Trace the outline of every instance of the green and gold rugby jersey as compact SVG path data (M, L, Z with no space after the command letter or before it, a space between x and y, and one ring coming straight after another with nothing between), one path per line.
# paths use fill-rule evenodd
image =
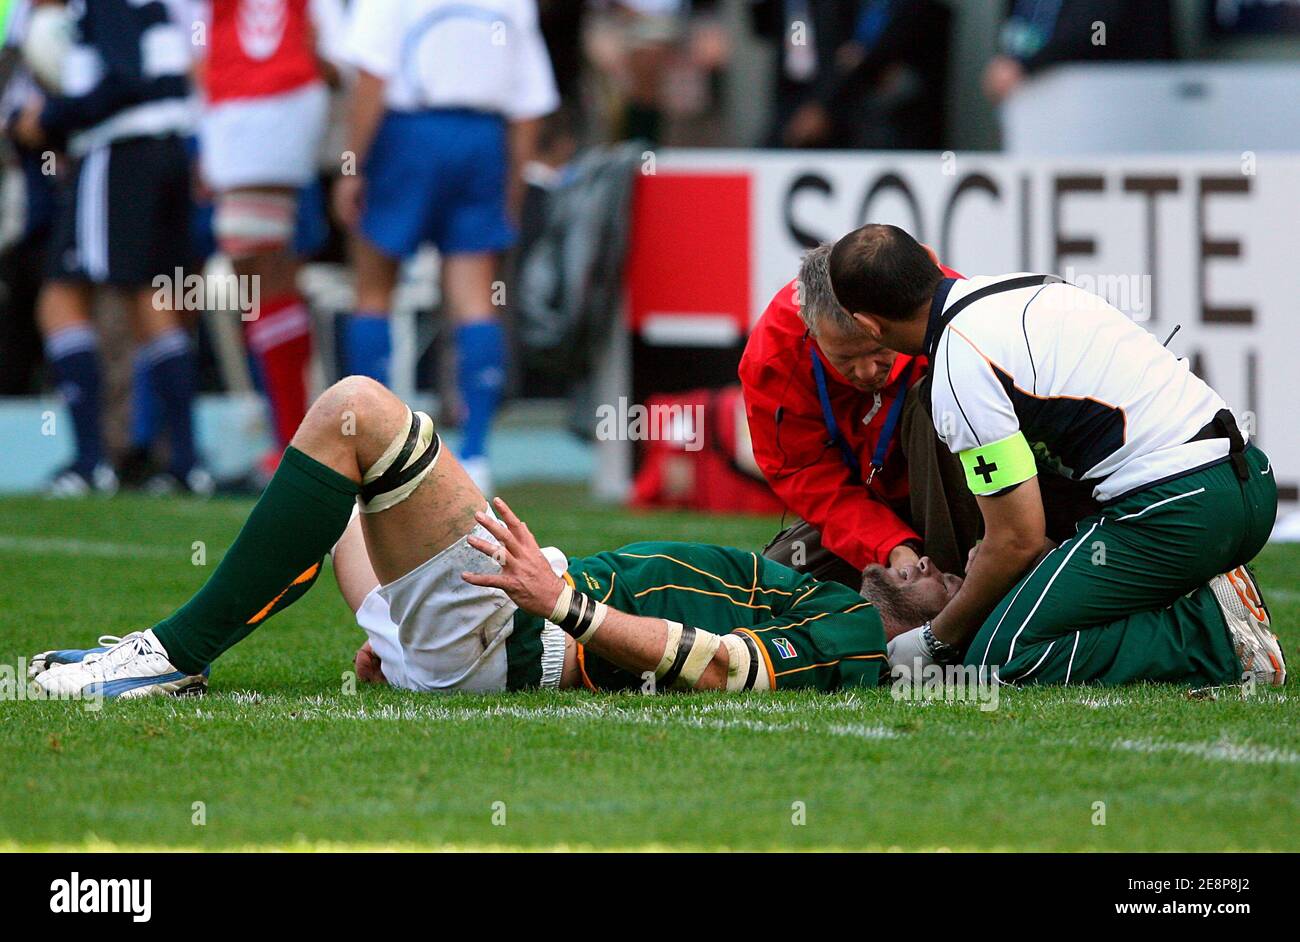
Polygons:
M567 572L576 589L627 614L662 618L718 634L741 631L757 643L772 689L808 688L826 691L855 686L876 686L888 677L885 634L878 614L870 602L838 583L820 582L752 552L708 544L669 542L642 542L587 557L570 557ZM541 676L542 618L518 611L508 646L508 689L515 690L538 685ZM583 683L591 690L640 689L642 678L578 649Z

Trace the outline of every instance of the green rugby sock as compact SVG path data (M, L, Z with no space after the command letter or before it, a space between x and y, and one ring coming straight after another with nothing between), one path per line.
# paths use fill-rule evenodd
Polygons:
M188 673L199 673L223 652L244 638L265 620L305 594L319 573L322 561L347 527L359 487L349 479L291 446L287 448L276 471L233 544L207 582L184 606L153 627L174 666Z

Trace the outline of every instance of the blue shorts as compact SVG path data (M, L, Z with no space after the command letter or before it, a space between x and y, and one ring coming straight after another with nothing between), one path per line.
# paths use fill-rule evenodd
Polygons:
M423 242L432 242L443 255L502 251L514 244L515 232L506 213L507 167L506 125L501 117L469 110L434 110L415 112L387 112L380 126L364 169L366 188L361 233L384 253L397 258L409 257Z

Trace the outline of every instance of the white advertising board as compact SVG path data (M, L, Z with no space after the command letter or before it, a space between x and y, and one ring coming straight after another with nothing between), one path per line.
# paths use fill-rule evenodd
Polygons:
M772 295L796 273L800 255L809 244L832 240L865 221L898 224L935 248L945 263L968 275L1018 271L1053 272L1106 297L1164 340L1178 326L1170 347L1187 358L1249 424L1274 461L1284 501L1294 507L1300 469L1300 154L1112 156L1028 159L992 154L677 151L659 153L655 172L663 185L676 176L741 175L748 179L748 205L734 209L748 215L750 319L756 319Z

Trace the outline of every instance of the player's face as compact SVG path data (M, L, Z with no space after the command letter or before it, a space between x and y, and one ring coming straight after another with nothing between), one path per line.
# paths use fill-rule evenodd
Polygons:
M909 565L887 570L894 582L903 592L924 606L937 605L936 611L941 610L956 593L963 581L959 576L941 571L928 556L922 556L915 565Z
M884 348L865 331L856 329L843 330L830 324L820 328L817 338L817 343L830 365L856 388L863 392L874 393L882 389L887 381L897 355L894 351Z
M963 583L961 577L943 572L927 557L923 557L914 565L892 568L876 565L868 566L863 575L865 595L886 612L900 625L914 627L936 616L948 603Z

